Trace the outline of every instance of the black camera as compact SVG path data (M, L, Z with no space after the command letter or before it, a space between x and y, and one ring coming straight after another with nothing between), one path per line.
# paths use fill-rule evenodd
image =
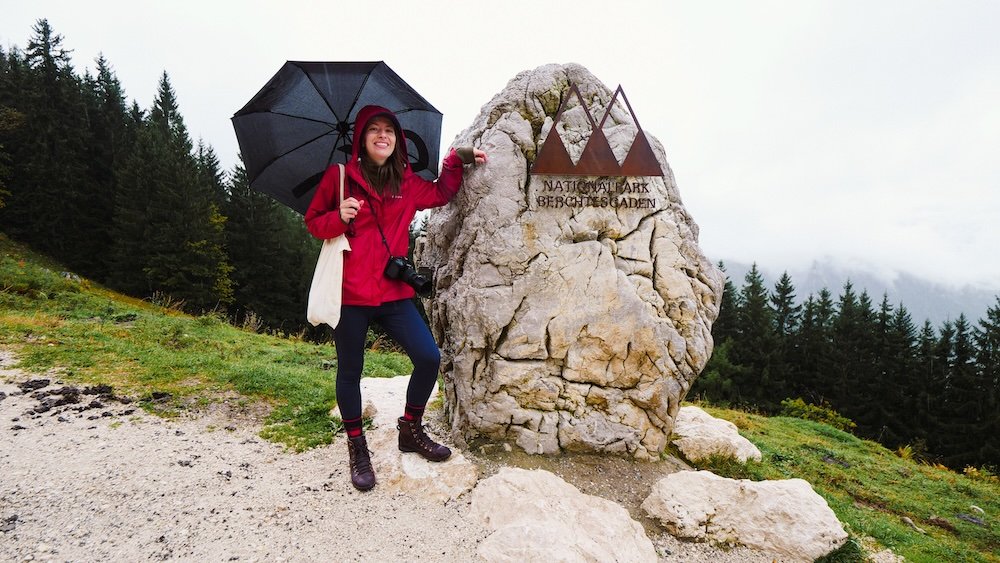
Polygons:
M390 257L383 274L390 279L403 281L415 289L418 294L423 297L429 297L433 289L433 285L430 278L417 272L413 264L408 258L395 256Z

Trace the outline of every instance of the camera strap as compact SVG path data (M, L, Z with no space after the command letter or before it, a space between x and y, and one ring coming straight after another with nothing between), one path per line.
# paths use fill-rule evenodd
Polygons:
M366 201L369 205L370 210L381 237L383 243L386 248L390 258L393 256L392 252L388 244L383 230L378 219L375 209L366 193L364 196Z

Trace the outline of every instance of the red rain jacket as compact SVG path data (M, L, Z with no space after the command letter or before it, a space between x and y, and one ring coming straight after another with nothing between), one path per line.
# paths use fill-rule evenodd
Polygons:
M377 216L393 256L408 256L409 227L417 211L445 205L456 195L462 182L463 164L455 151L451 150L443 161L441 173L436 182L427 181L413 173L407 161L398 196L387 194L383 197L367 185L360 171L359 156L364 136L364 128L370 118L383 113L395 123L397 149L405 151L406 143L400 123L389 110L376 106L366 106L357 114L351 159L346 165L345 197L354 197L363 203L354 222L354 236L349 236L351 251L345 252L342 303L346 305L376 306L386 302L415 297L415 291L402 280L391 280L383 275L389 256L375 222ZM341 220L339 212L339 167L333 164L326 171L305 215L305 222L310 233L318 239L334 238L346 232L348 225Z

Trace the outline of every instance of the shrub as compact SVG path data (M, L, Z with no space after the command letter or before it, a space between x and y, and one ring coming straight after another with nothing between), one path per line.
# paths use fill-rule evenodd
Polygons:
M963 474L972 480L995 483L1000 483L1000 479L996 474L985 467L981 468L971 467L973 466L968 466L963 469Z
M825 402L818 405L807 403L801 398L794 399L784 399L781 403L780 415L818 422L827 424L842 431L851 432L856 428L856 423L841 415Z

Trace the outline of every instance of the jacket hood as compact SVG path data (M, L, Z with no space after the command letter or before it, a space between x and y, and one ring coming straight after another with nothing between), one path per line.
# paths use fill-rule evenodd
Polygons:
M359 159L361 150L364 140L364 130L370 120L378 116L382 116L391 120L396 130L396 151L402 151L406 172L410 169L409 159L406 155L406 149L407 145L403 129L398 119L393 112L383 107L375 105L367 105L360 109L354 122L354 133L352 141L352 156L351 161L356 163Z

